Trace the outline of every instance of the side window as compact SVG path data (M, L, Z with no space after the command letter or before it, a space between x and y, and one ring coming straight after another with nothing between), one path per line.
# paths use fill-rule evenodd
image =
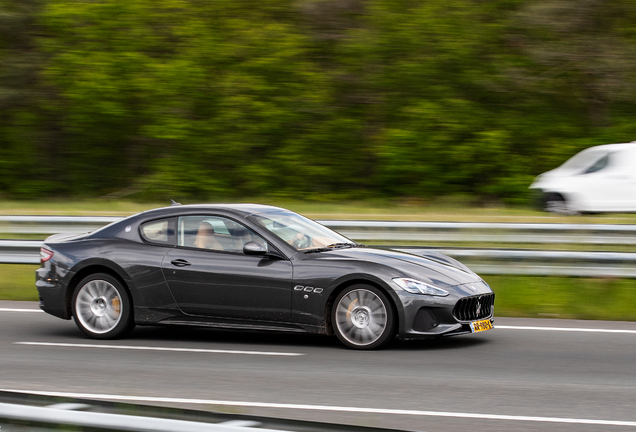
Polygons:
M161 219L163 220L158 220L147 222L141 225L140 229L142 237L149 242L161 244L174 245L174 239L175 235L174 231L174 220L170 219Z
M256 241L267 247L266 241L252 231L240 224L230 219L218 216L202 215L196 216L187 216L179 217L178 222L178 245L180 246L239 253L243 253L243 247L247 242Z
M587 169L585 173L587 174L589 173L593 173L599 171L603 169L609 165L610 158L610 154L608 152L608 154L604 156L595 162L592 166Z

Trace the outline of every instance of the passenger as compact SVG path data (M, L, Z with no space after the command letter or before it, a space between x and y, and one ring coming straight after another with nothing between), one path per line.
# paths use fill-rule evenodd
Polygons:
M208 222L200 222L194 244L194 247L206 249L219 250L224 250L223 246L216 238L215 232L213 226Z

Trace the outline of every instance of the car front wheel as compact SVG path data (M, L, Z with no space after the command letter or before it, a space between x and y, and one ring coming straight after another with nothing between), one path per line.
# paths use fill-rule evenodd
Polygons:
M77 285L72 301L74 321L80 330L89 337L97 339L110 339L122 336L129 332L134 326L131 300L127 291L118 280L108 274L98 273L86 277Z
M364 285L353 285L345 290L336 297L332 310L332 321L335 333L342 343L352 349L373 349L382 347L395 336L395 323L394 316L389 299L382 291L372 286Z

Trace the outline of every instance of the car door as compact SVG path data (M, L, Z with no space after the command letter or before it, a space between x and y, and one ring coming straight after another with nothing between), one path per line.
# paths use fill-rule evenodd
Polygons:
M243 253L243 245L251 240L266 245L266 241L248 228L226 217L211 215L179 216L177 229L178 245L163 258L162 268L170 289L181 310L188 314L212 317L270 321L289 321L291 312L291 295L292 265L289 260L274 257L247 255ZM203 239L203 234L209 238Z

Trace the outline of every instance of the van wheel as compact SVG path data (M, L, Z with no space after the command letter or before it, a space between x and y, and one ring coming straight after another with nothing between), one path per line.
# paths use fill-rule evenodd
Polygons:
M557 193L552 193L547 195L544 201L544 210L549 212L566 215L575 215L579 213L572 209L570 205L565 198L561 195Z

